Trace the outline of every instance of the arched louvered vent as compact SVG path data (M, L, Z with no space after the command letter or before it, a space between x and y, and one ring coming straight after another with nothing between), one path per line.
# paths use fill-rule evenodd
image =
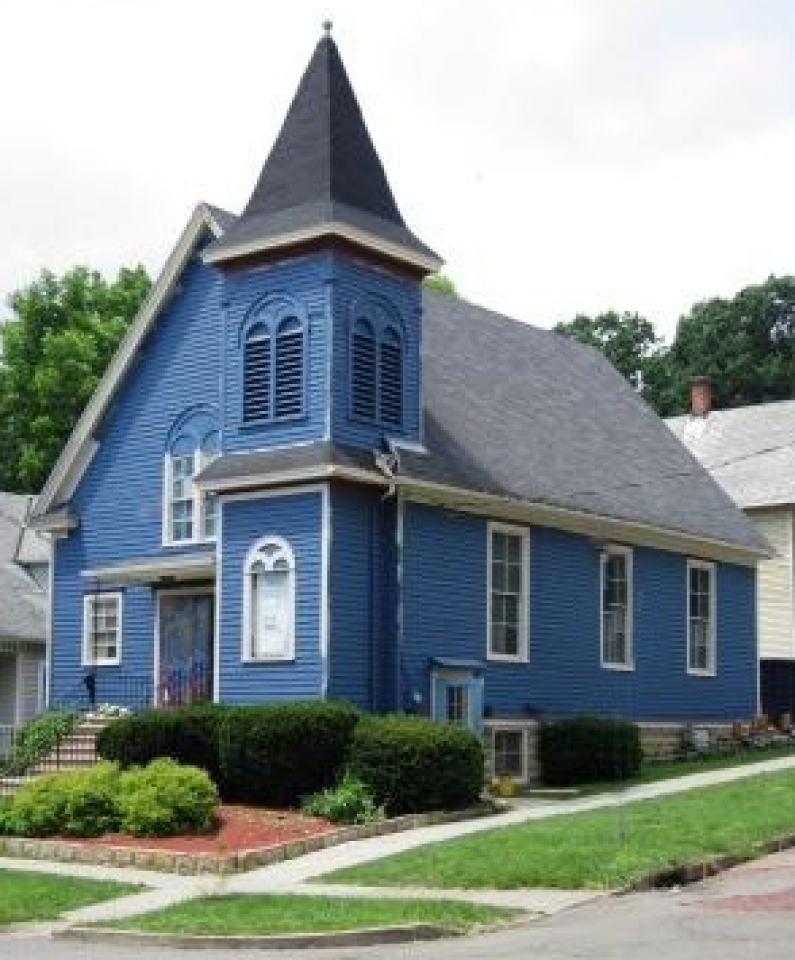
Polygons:
M244 407L243 416L245 421L268 419L271 415L272 365L271 352L271 338L269 330L265 324L257 323L250 328L246 335L244 347Z
M299 416L303 413L304 397L304 333L302 325L297 318L291 317L282 321L277 330L275 342L275 392L274 405L276 418L283 418Z
M380 421L386 425L400 427L402 423L403 378L403 358L401 337L394 327L389 326L383 332L379 346L379 411Z
M365 319L358 319L354 326L351 343L352 352L351 367L351 384L352 412L355 417L374 422L376 418L377 387L376 344L373 328Z

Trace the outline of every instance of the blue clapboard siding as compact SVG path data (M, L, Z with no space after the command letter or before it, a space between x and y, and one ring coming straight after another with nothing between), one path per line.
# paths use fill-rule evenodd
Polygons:
M169 430L178 417L200 402L218 407L223 333L222 278L214 269L204 266L196 255L185 270L178 289L152 329L97 433L100 446L73 497L71 510L80 518L79 528L54 544L53 658L52 697L56 701L72 695L81 682L82 598L84 591L97 587L81 578L80 571L144 557L208 547L162 548L162 504L163 458ZM151 679L153 666L153 597L147 588L127 588L124 592L123 667L98 667L98 694L102 699L117 700L112 683L123 672L126 690Z
M333 261L334 315L332 401L332 432L334 439L341 443L371 448L380 446L384 435L412 440L420 440L421 316L421 288L418 282L342 254L335 254ZM350 393L350 335L356 304L367 296L377 298L398 318L403 332L403 428L393 426L381 427L356 420L351 414Z
M332 270L330 254L318 253L293 258L270 265L235 270L225 275L225 287L224 442L224 450L231 451L266 448L320 439L328 434L327 413L329 341L331 336L329 283ZM243 348L242 333L253 310L261 303L273 297L283 297L293 301L308 321L305 379L305 407L303 416L262 423L244 423L243 418Z
M221 555L221 597L219 643L219 692L221 700L229 702L259 702L320 697L322 692L321 626L323 497L319 491L312 491L253 499L232 500L222 504L223 549ZM296 575L296 656L293 663L242 663L243 603L243 579L246 554L256 541L267 536L281 537L289 543L295 553Z
M585 537L535 526L530 533L529 662L520 664L487 663L485 674L485 703L497 717L515 717L532 710L554 715L590 711L654 720L730 719L753 716L756 709L755 605L754 571L730 564L718 564L718 672L715 678L692 677L686 673L686 556L642 547L634 550L634 640L636 668L633 672L612 671L601 668L599 629L599 554L594 544ZM417 692L428 707L430 657L442 657L486 660L487 628L487 520L409 503L405 507L403 565L403 628L399 643L404 704L408 706Z
M394 545L395 531L395 511L393 503L383 504L381 490L350 485L334 485L332 489L331 512L330 620L331 624L329 697L352 701L364 709L384 710L395 708L395 598L396 575Z

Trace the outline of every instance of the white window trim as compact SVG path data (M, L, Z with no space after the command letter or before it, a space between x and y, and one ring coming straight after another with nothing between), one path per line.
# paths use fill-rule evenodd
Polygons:
M487 722L485 726L487 734L490 754L489 758L489 764L491 775L496 777L495 761L496 753L494 747L494 739L497 732L520 732L522 744L521 749L521 776L511 778L520 783L527 783L529 778L528 763L528 731L527 726L520 723L514 723L501 721Z
M688 558L686 568L685 603L685 635L686 639L685 650L687 675L702 677L715 677L717 673L717 570L714 562L700 560ZM692 569L698 569L707 570L710 575L710 628L708 638L708 654L709 666L705 669L691 667L690 656L691 641L690 632L690 573Z
M162 546L179 546L200 543L215 543L218 536L204 537L205 493L195 484L195 476L214 458L197 449L193 453L193 475L191 482L193 509L193 518L192 522L193 536L189 538L178 539L172 538L172 503L171 492L173 476L172 462L175 456L169 452L164 456L164 475L162 505Z
M602 668L619 672L631 672L635 670L634 646L634 557L632 548L616 545L609 545L600 553L600 577L599 581L600 597L600 660ZM604 614L604 598L605 576L608 558L612 555L622 555L626 557L627 595L627 659L623 664L605 660Z
M119 591L102 591L95 593L83 594L83 631L82 654L82 667L119 666L122 661L123 615L123 593ZM105 600L112 599L116 601L118 609L117 616L117 653L115 658L93 659L90 655L90 642L91 634L90 627L93 614L92 609L93 601L98 598Z
M487 526L487 589L486 594L487 612L487 660L492 662L525 663L529 661L529 598L530 576L529 531L526 527L490 521ZM523 565L522 602L520 606L520 627L518 641L518 653L515 655L492 653L492 642L491 598L492 590L492 544L494 532L500 532L522 537L522 561Z
M242 663L261 664L294 662L296 658L296 621L297 575L295 554L290 544L283 538L276 536L266 536L257 540L247 552L243 568L243 623L241 657ZM289 641L288 650L280 656L254 656L252 649L252 608L250 567L260 550L267 545L276 545L287 554L291 563L292 591L289 613Z

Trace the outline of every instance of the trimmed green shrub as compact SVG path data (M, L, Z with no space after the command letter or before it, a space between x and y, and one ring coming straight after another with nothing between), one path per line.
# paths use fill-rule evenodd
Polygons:
M351 824L362 824L384 819L384 809L377 806L369 790L361 780L348 771L344 775L341 781L333 787L307 798L302 805L303 812L313 816L324 818L334 823Z
M0 835L46 837L55 835L81 837L97 836L122 829L136 836L165 836L206 830L212 822L212 815L218 802L217 792L205 771L190 767L181 767L169 759L161 759L142 769L136 768L121 774L116 764L104 762L90 768L39 777L27 784L0 806Z
M118 769L114 764L102 763L88 769L39 777L27 784L14 795L4 812L4 826L8 832L19 835L43 837L56 834L65 836L82 837L97 836L115 829L118 823L116 800L118 789Z
M177 708L147 710L136 715L115 720L101 731L97 740L97 751L99 756L117 763L124 769L134 766L143 766L160 757L169 757L179 762L205 769L223 792L219 755L219 730L222 717L232 708L221 705L202 704Z
M22 775L35 763L50 753L55 746L71 733L78 721L78 714L66 711L53 711L41 715L28 721L20 730L16 736L10 753L4 764L0 765L6 775Z
M642 753L639 729L636 724L626 721L588 716L582 716L571 719L542 723L538 729L538 758L542 782L552 786L568 786L576 784L607 781L612 782L629 778L639 770L642 760Z
M339 777L344 767L354 730L359 720L360 713L353 705L323 701L307 701L278 704L237 707L228 711L222 718L220 736L220 757L222 792L225 797L236 801L278 806L296 806L305 797L330 787Z
M187 833L206 832L212 824L214 812L219 802L217 789L205 771L193 766L181 766L169 758L159 758L144 768L134 768L121 774L119 785L118 808L121 831L138 836L166 836Z
M484 756L481 741L472 731L460 725L435 722L424 718L395 716L362 720L355 730L350 756L350 771L368 787L376 801L391 815L438 810L450 810L464 808L476 802L480 796L484 782Z

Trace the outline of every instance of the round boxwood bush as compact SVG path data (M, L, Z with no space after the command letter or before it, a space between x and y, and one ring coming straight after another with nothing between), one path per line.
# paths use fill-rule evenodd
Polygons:
M453 810L470 806L479 799L484 783L484 759L481 741L472 731L460 725L436 722L421 718L399 716L363 719L355 730L350 755L350 771L368 787L374 798L390 815L438 810Z
M120 830L136 836L164 836L206 832L212 824L214 812L219 802L217 789L205 771L193 766L182 766L169 758L159 758L143 768L133 768L122 773L119 781L118 806Z
M275 806L297 806L303 798L330 787L341 775L360 713L352 704L323 701L303 701L289 703L238 707L231 709L222 717L220 733L220 754L221 776L225 797L236 801Z
M552 786L569 786L582 783L613 782L629 778L639 770L642 760L642 753L639 729L636 724L626 721L588 716L543 723L538 727L538 760L542 782Z

